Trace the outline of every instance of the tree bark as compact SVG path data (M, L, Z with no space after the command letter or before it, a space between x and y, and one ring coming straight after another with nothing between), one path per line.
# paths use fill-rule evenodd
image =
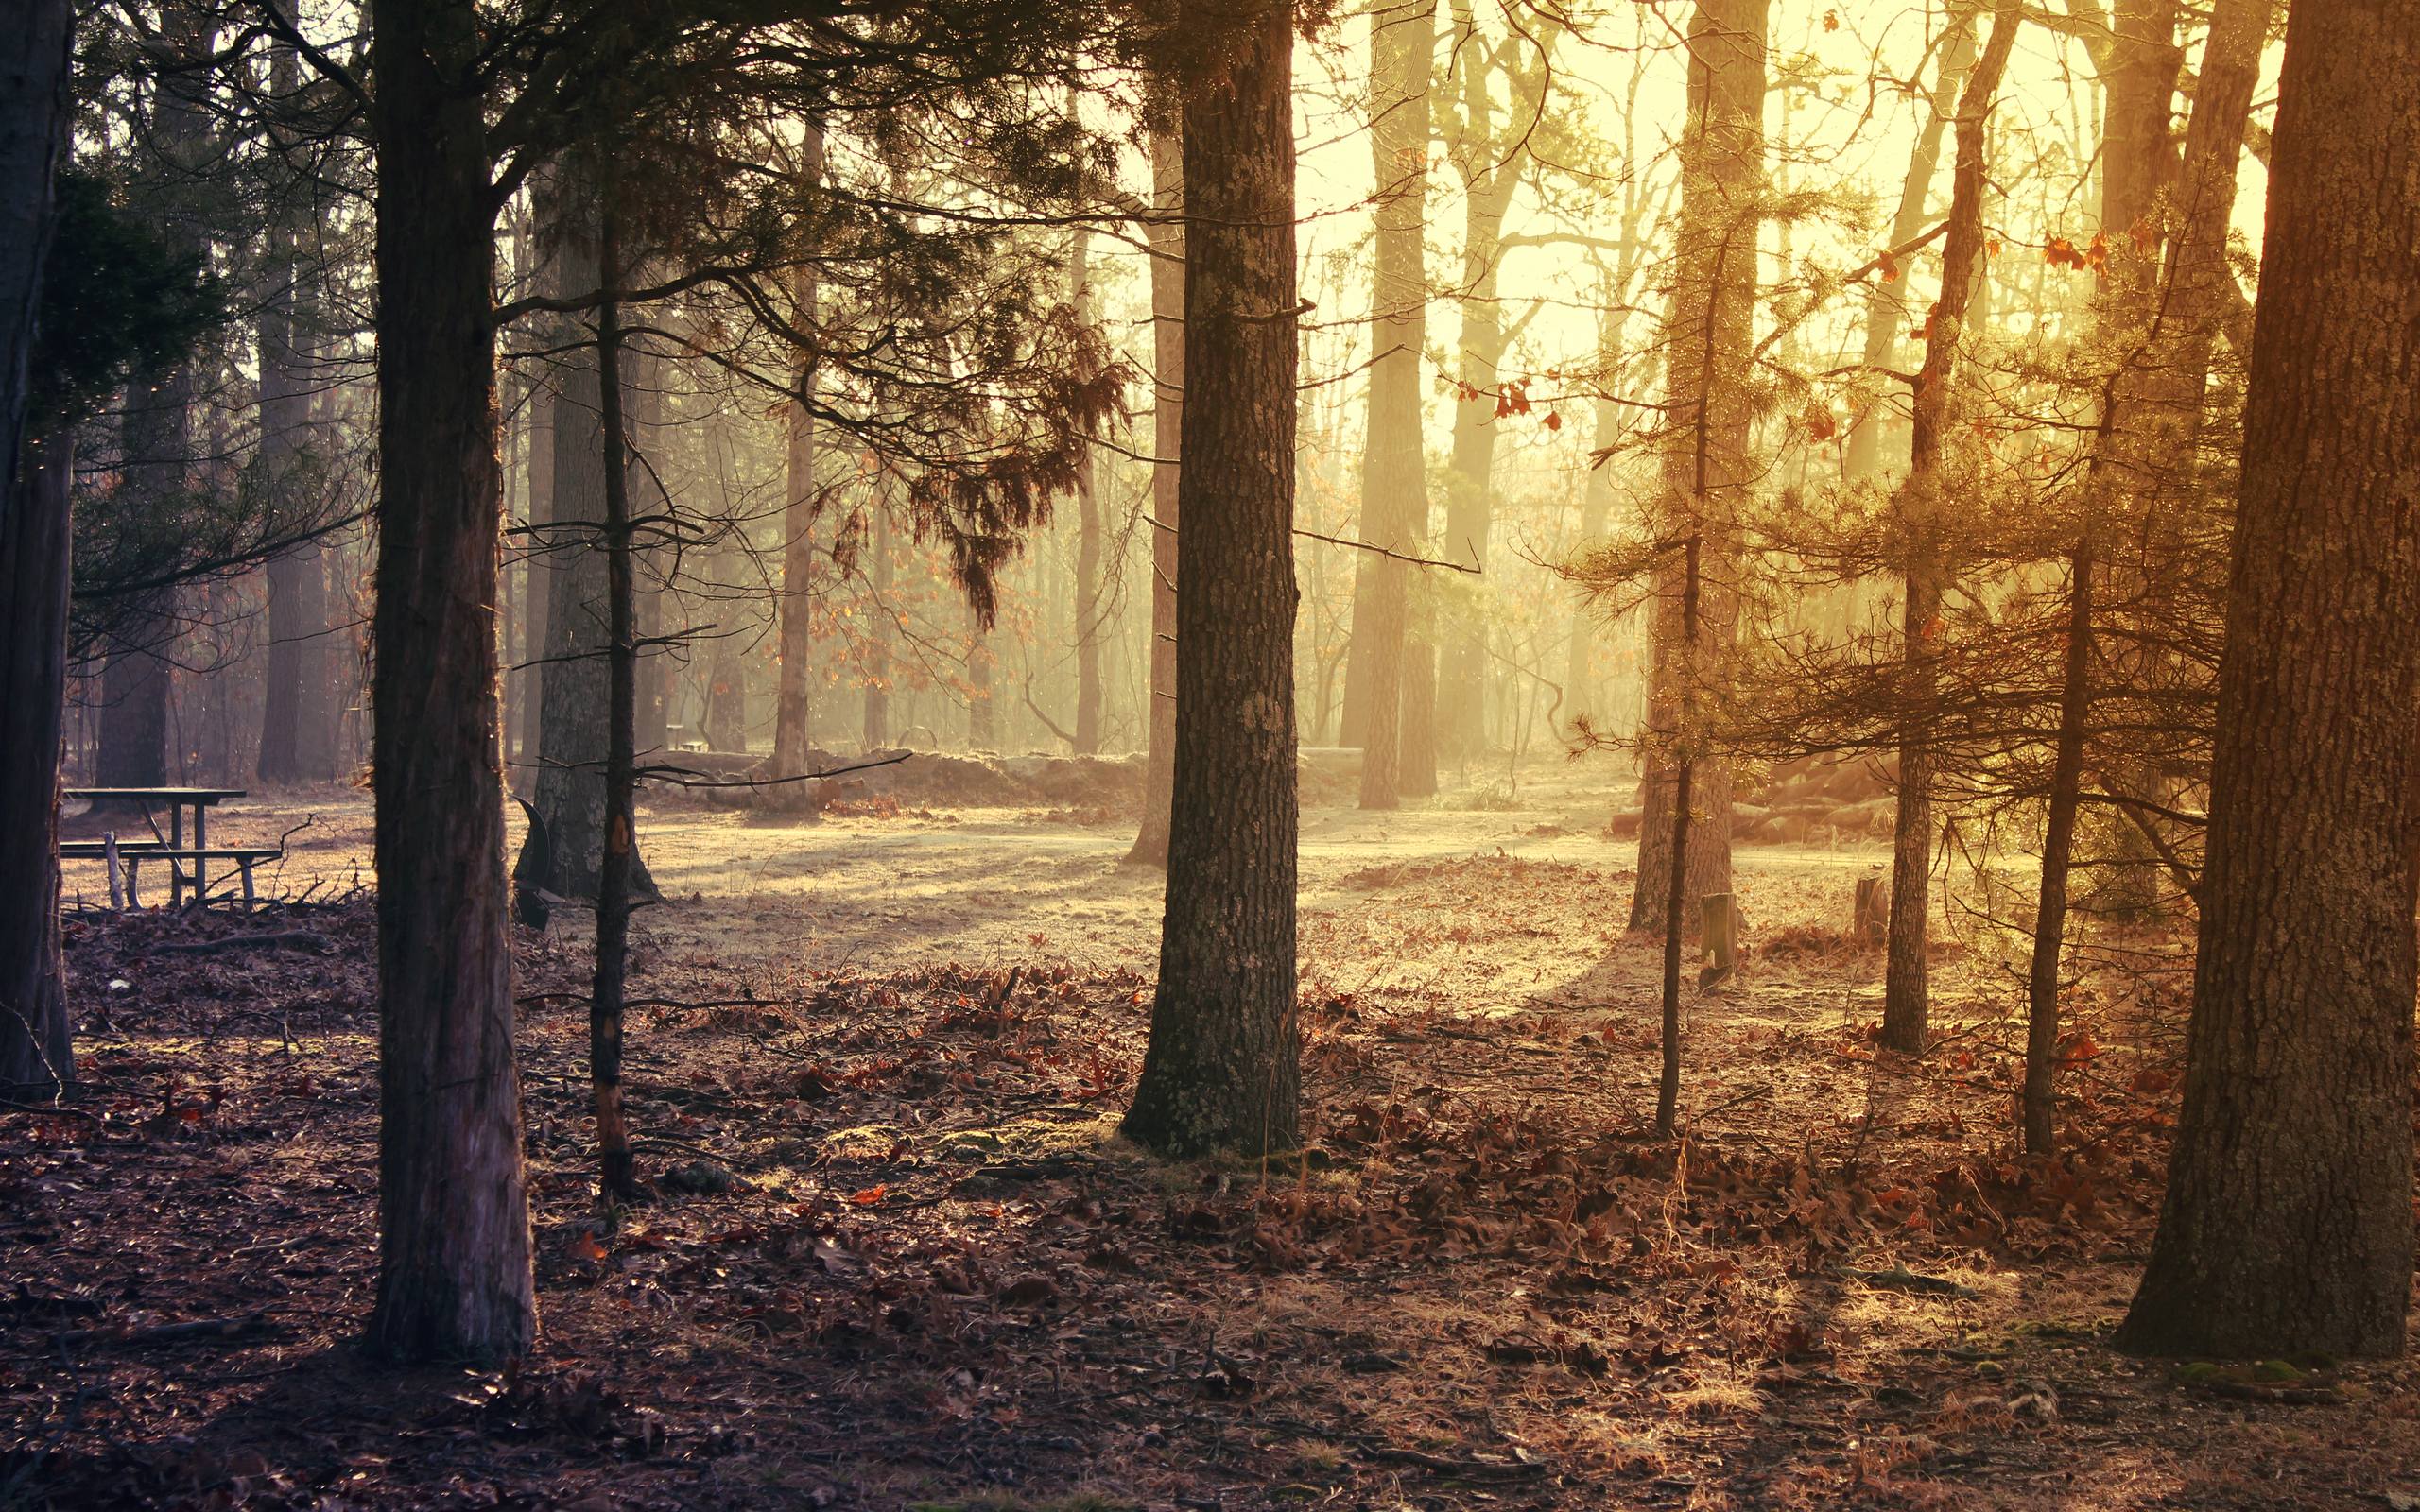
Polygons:
M22 502L15 487L33 438L27 434L32 360L44 263L52 235L55 176L64 152L71 114L69 88L73 8L68 0L27 0L18 8L19 20L0 42L0 535L12 528L6 515Z
M9 507L0 517L0 1089L17 1099L54 1096L74 1080L59 917L60 874L56 852L59 768L66 681L73 430L62 425L54 435L20 448L21 473L10 483Z
M1882 1044L1910 1054L1924 1049L1928 1019L1928 942L1934 736L1932 696L1943 626L1939 610L1951 566L1943 539L1941 461L1958 356L1984 240L1985 143L1987 121L2022 16L2012 0L2000 0L1990 36L1962 94L1956 125L1956 155L1949 225L1944 243L1941 294L1928 323L1925 359L1917 375L1911 412L1910 472L1894 498L1904 556L1902 710Z
M508 944L493 604L502 491L497 455L493 306L493 191L476 51L481 34L475 0L372 0L380 195L376 208L380 416L380 512L372 681L381 1007L381 1265L369 1339L375 1351L403 1360L500 1359L526 1354L536 1329Z
M2420 11L2393 0L2303 0L2291 8L2273 154L2215 747L2187 1075L2163 1211L2148 1266L2118 1342L2139 1353L2224 1356L2402 1354L2413 1264L2411 1091L2414 990L2414 708L2420 681L2420 403L2409 376L2420 360L2420 202L2397 191L2420 155Z
M1292 546L1298 311L1290 83L1293 7L1281 1L1248 8L1187 0L1180 25L1234 31L1221 77L1195 84L1184 104L1184 146L1187 229L1185 404L1181 470L1182 514L1192 525L1178 581L1178 712L1171 837L1159 978L1149 1049L1125 1133L1149 1148L1182 1158L1224 1148L1253 1155L1299 1144L1299 1037L1295 1019L1297 787L1292 632L1297 602Z
M1145 230L1150 254L1154 387L1151 559L1152 574L1146 792L1138 835L1127 858L1132 863L1163 867L1167 864L1173 785L1177 663L1175 587L1179 569L1180 455L1184 408L1185 245L1182 144L1176 132L1163 130L1151 135L1155 215Z

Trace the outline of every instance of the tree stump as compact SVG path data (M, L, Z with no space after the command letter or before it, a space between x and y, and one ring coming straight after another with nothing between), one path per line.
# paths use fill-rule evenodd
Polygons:
M1886 876L1878 873L1858 879L1854 900L1851 936L1858 944L1880 945L1887 939L1889 916L1889 894Z
M1730 983L1737 974L1737 954L1740 918L1734 893L1720 893L1702 896L1702 944L1704 959L1699 973L1698 985L1701 991Z

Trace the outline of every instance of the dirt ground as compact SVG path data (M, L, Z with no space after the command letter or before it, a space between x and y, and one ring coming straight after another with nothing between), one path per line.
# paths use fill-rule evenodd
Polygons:
M640 914L629 1077L652 1201L609 1213L595 1204L583 1071L586 917L517 939L542 1345L508 1372L378 1370L353 1349L374 1279L376 1092L366 799L346 789L243 801L213 824L230 842L294 832L273 886L295 902L255 916L78 913L69 941L88 1098L67 1112L1 1112L0 1507L527 1508L1685 1507L2373 1507L2420 1503L2414 1367L2308 1359L2225 1369L2124 1360L2100 1342L2124 1308L2155 1211L2184 1009L2172 936L2110 940L2116 970L2076 984L2065 1157L2031 1162L2013 1154L2014 940L1959 907L1945 908L1931 1053L1910 1059L1874 1050L1881 962L1841 939L1855 879L1883 861L1877 847L1741 847L1737 885L1754 952L1738 982L1691 1004L1682 1144L1652 1139L1655 946L1623 933L1634 847L1601 832L1628 796L1588 768L1557 767L1392 816L1314 807L1304 816L1302 966L1308 1149L1282 1165L1161 1165L1115 1136L1147 1030L1159 879L1121 862L1132 830L1114 806L1014 811L858 804L812 826L686 803L646 810L641 840L666 902ZM266 930L305 932L300 949L171 950Z

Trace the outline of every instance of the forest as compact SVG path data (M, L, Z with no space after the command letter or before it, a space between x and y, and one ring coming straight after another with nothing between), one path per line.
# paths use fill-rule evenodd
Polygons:
M2420 965L2420 5L2385 0L5 0L0 34L0 1509L1082 1512L1614 1508L2420 1509L2420 1368L2411 1359Z

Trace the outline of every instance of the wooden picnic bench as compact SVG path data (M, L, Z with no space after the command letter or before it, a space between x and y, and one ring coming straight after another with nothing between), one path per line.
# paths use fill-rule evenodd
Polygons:
M122 874L128 905L139 907L139 867L144 860L165 860L171 870L171 907L181 904L189 885L197 901L208 901L208 864L214 861L233 862L240 876L243 900L248 911L255 902L253 867L261 861L281 857L283 848L251 846L212 847L208 839L208 809L226 799L246 797L245 790L187 787L83 788L66 789L63 796L101 804L127 804L141 808L150 837L121 839L112 831L100 838L61 841L58 849L60 859L101 859L108 867L112 905L116 903ZM169 832L161 835L155 809L169 811ZM192 843L185 839L187 809L192 812Z

